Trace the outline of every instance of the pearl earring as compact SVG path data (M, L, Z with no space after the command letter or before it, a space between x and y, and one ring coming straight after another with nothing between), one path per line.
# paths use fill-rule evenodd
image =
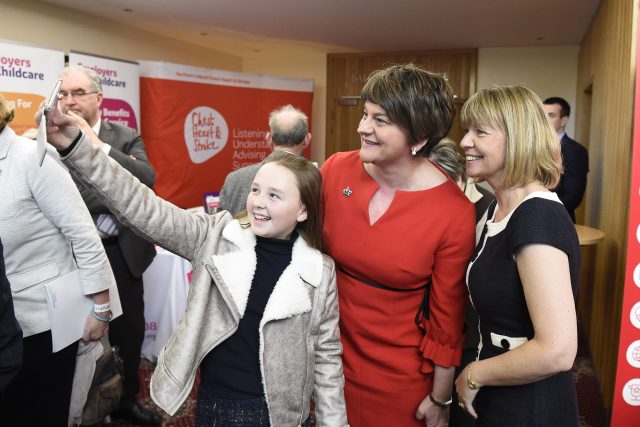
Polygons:
M417 152L416 148L414 146L411 150L411 152L412 156L416 156Z

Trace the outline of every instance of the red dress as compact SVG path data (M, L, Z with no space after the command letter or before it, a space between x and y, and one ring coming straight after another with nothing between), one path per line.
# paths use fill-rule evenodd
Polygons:
M467 293L463 280L466 265L474 245L475 231L474 207L451 179L432 189L417 191L397 191L389 208L373 225L369 224L368 208L370 199L378 188L377 183L366 173L357 151L334 154L322 165L325 250L336 261L343 357L348 422L352 427L391 426L425 426L414 417L418 406L431 390L433 378L433 363L447 367L459 364L463 334L463 322ZM417 327L415 317L424 296L424 290L401 292L366 285L362 280L398 289L413 289L423 287L430 275L432 279L430 298L430 318Z

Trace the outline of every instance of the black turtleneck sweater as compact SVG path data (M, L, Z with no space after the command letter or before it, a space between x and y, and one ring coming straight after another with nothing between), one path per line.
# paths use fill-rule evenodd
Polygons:
M295 231L290 240L275 239L258 237L256 245L257 265L249 294L245 312L239 323L238 329L235 333L209 353L204 359L201 365L201 383L205 390L216 397L230 399L251 399L264 396L259 355L259 327L268 300L278 280L286 267L290 264L292 255L292 247L298 235Z

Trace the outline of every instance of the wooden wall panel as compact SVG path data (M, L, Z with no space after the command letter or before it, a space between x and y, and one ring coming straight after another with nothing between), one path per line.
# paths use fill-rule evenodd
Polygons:
M445 74L456 95L456 105L458 112L464 102L476 89L477 59L477 49L463 49L465 50L409 52L375 53L329 54L327 58L327 93L326 158L338 151L346 151L359 149L360 141L356 131L363 109L363 103L357 100L370 72L393 64L412 63L423 66L427 70ZM449 136L459 142L463 134L457 116ZM342 97L353 97L350 105L341 105Z
M630 167L632 141L634 80L635 76L635 28L637 0L603 0L588 32L583 39L579 56L576 119L577 139L588 147L590 158L590 170L584 204L583 222L600 229L606 233L606 239L596 247L583 249L583 263L579 301L579 315L587 332L596 370L606 407L611 407L615 378L626 254L626 235L628 219Z

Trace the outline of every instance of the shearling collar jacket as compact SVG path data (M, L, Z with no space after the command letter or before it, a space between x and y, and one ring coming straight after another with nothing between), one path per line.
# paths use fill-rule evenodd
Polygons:
M160 355L151 382L151 396L160 407L172 415L176 412L192 388L197 368L207 353L234 333L245 310L249 292L256 266L255 237L249 229L244 229L225 211L213 216L189 213L161 199L83 137L72 151L63 160L71 172L94 192L122 223L131 228L138 234L191 261L193 270L186 312ZM347 426L343 391L344 381L341 362L341 348L338 325L338 305L334 264L329 257L308 246L301 237L294 244L291 262L278 280L265 309L260 325L260 360L263 383L272 426L299 426L308 418L310 398L313 392L318 426Z

